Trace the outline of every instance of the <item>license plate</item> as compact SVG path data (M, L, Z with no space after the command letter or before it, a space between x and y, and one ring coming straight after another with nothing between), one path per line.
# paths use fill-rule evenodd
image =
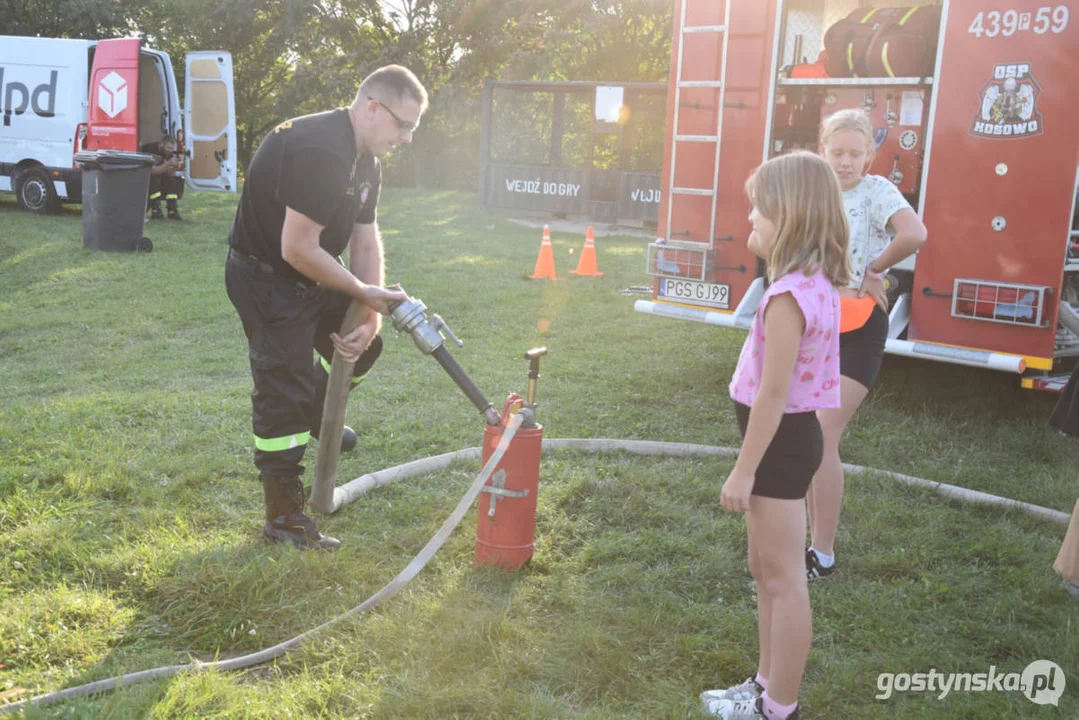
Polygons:
M660 279L658 298L662 299L708 306L723 309L728 309L730 288L728 284L722 283L714 283L666 278Z

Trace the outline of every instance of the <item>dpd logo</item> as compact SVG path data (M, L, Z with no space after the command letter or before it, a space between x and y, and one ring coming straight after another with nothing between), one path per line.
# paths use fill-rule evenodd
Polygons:
M12 116L22 115L29 109L38 116L47 118L54 117L58 72L54 70L50 72L49 82L40 84L32 89L25 83L9 79L5 84L5 67L0 66L0 109L3 113L3 126L10 126Z
M126 108L128 103L128 94L127 81L114 71L103 78L98 87L98 104L102 111L111 118L114 118Z

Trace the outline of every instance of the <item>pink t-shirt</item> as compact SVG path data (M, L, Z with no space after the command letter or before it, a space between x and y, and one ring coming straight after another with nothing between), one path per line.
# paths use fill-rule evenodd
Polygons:
M789 414L840 407L839 328L840 317L838 292L825 275L820 271L809 276L796 272L783 276L771 284L762 297L729 387L731 399L751 407L760 387L766 342L764 316L769 300L777 295L789 292L796 301L805 318L805 329L801 338L797 360L784 411Z

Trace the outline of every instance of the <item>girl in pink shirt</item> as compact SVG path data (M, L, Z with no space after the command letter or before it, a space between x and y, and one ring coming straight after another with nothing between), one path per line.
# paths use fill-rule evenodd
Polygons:
M721 503L725 510L746 513L749 567L756 581L758 598L759 660L757 676L725 690L707 690L700 696L707 714L727 719L798 718L797 698L811 641L811 617L804 561L807 488L822 459L823 441L816 410L840 407L839 366L839 298L837 287L849 282L848 229L839 183L824 159L807 152L796 152L767 161L752 174L745 187L753 206L749 219L753 227L747 246L767 263L770 284L759 305L729 388L744 440L736 464L722 488Z

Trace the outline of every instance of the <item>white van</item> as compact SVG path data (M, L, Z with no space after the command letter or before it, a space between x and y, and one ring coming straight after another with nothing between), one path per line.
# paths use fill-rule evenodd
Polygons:
M225 52L193 52L186 56L185 98L187 107L181 115L175 76L168 53L146 48L138 38L93 40L0 36L0 191L15 192L20 206L35 213L54 211L62 202L81 202L81 174L72 160L75 151L107 149L134 151L169 134L176 138L183 157L183 174L190 189L236 192L236 154L235 115L231 56Z

